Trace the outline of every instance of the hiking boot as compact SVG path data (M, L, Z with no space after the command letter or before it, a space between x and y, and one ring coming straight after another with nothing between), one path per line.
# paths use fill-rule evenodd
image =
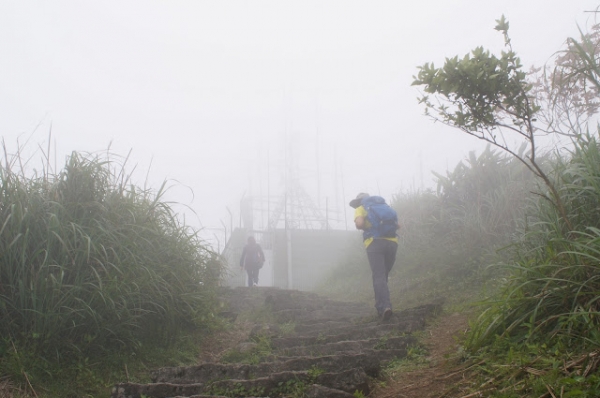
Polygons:
M390 319L392 315L392 309L390 308L386 308L383 313L382 316L382 320L386 321Z

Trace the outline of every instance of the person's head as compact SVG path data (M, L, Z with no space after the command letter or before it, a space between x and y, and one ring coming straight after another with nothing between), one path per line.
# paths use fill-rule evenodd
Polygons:
M250 244L256 244L256 241L254 237L250 236L249 238L248 236L247 243Z
M351 200L349 204L351 207L356 209L357 208L360 206L361 206L362 199L363 199L370 196L368 193L359 193L356 198Z

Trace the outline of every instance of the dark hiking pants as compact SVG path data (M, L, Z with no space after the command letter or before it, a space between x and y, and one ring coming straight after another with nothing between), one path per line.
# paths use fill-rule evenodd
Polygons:
M375 297L375 306L379 315L382 315L384 310L391 307L390 296L388 286L388 276L395 262L398 244L387 239L377 238L372 241L366 249L368 259L372 272L373 285Z
M259 269L256 265L256 267L252 266L253 267L247 267L246 269L248 277L248 281L247 283L249 287L251 287L258 284Z

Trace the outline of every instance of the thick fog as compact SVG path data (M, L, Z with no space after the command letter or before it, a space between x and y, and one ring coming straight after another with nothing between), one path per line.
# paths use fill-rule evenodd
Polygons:
M347 202L360 191L391 198L394 193L434 186L430 170L443 171L483 145L477 140L426 118L416 99L420 92L410 85L419 65L432 61L441 66L446 56L463 55L480 44L498 53L503 48L503 36L494 30L495 21L504 14L509 21L512 44L526 66L543 64L568 38L593 23L597 2L585 0L455 0L358 2L354 1L20 1L0 1L0 130L9 151L15 151L19 140L28 156L41 157L39 146L47 147L51 130L52 156L59 168L70 151L95 152L108 149L125 157L131 149L130 170L136 165L135 180L158 188L164 179L172 181L168 198L190 207L181 209L190 225L204 228L208 238L222 240L223 232L240 224L240 201L251 196L258 213L254 227L266 228L267 213L273 212L278 199L295 180L335 228L350 228L352 212Z

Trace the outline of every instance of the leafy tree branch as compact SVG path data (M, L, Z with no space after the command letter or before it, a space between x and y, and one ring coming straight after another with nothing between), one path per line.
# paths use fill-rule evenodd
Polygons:
M508 32L509 24L503 15L497 22L495 29L503 33L506 49L497 57L481 47L475 49L461 59L457 57L447 58L442 68L437 68L432 64L427 63L420 67L418 74L414 79L413 85L424 86L425 95L418 99L425 107L425 113L434 119L487 142L509 153L520 161L531 171L542 180L550 192L548 198L558 210L568 230L573 230L564 204L554 184L536 160L536 135L538 131L535 125L537 115L540 111L532 91L534 85L528 81L520 60L512 48ZM527 152L518 151L526 143Z

